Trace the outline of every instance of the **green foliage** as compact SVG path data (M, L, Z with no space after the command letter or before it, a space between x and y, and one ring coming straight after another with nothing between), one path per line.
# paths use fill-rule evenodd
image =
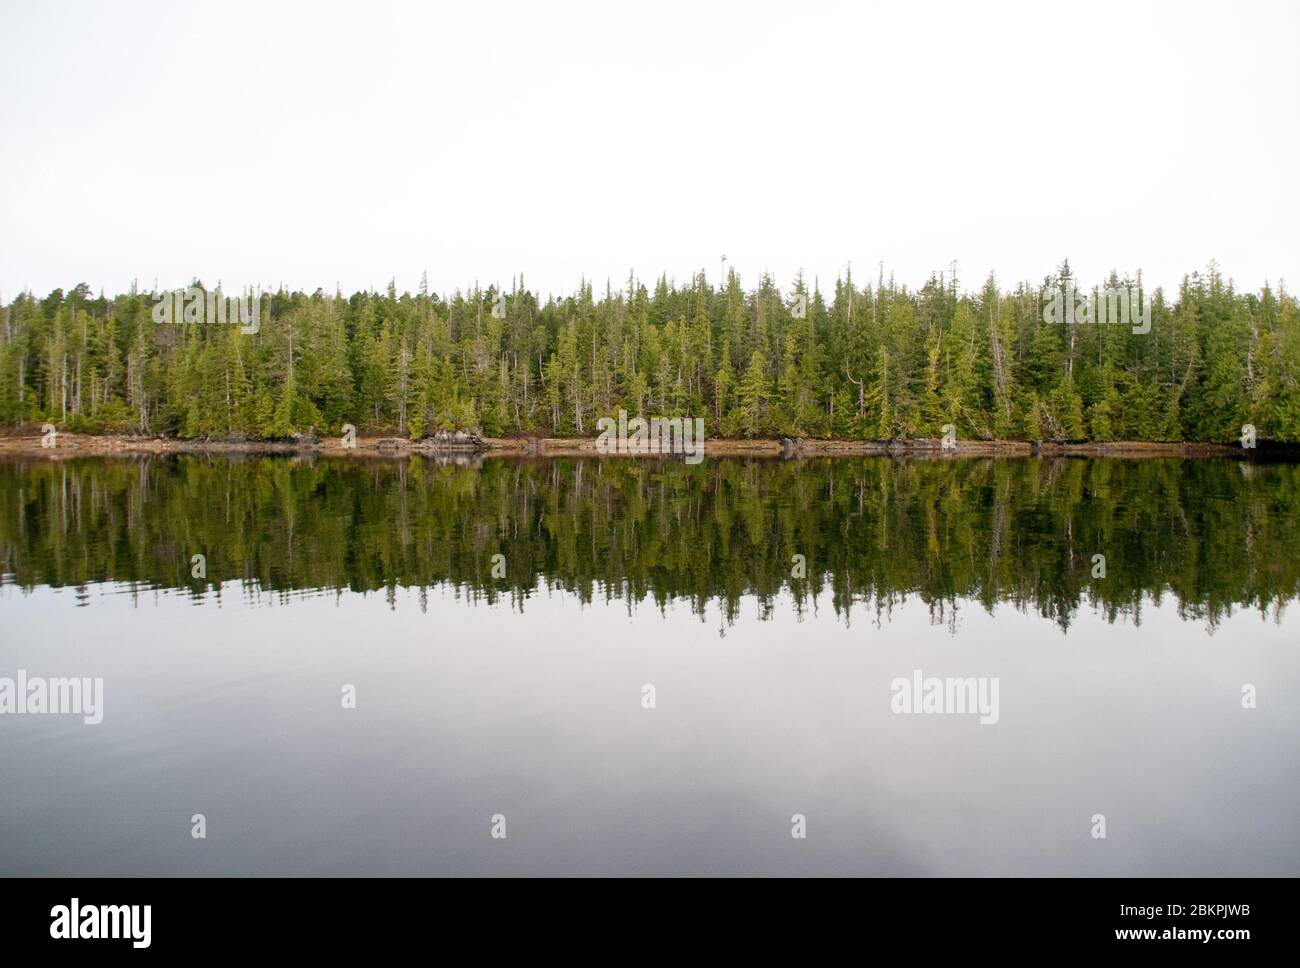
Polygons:
M1183 615L1215 622L1240 607L1273 618L1300 593L1300 464L1222 460L932 460L847 458L788 461L711 460L693 466L679 460L490 459L469 464L420 458L369 461L179 456L130 460L81 459L0 463L0 562L0 585L74 587L108 581L139 589L182 588L201 595L280 592L286 601L304 594L451 586L471 599L509 597L521 607L540 589L561 588L583 600L686 601L701 614L735 616L747 594L770 606L785 589L802 609L817 595L842 615L866 607L868 621L903 598L918 597L943 621L967 600L1036 612L1066 626L1081 607L1139 622L1149 603L1175 598ZM206 579L193 578L189 558L199 548L208 554ZM499 552L509 561L508 579L492 579L488 562ZM1107 578L1091 579L1091 556L1102 548L1107 557ZM806 555L807 577L791 578L791 558Z
M360 292L350 296L280 291L267 295L257 334L215 322L156 324L145 293L96 298L84 284L38 299L25 292L0 310L0 424L51 422L74 431L163 433L186 438L279 438L307 432L336 433L342 424L415 438L441 431L472 430L491 435L593 435L595 419L625 409L634 416L703 416L709 436L857 438L935 437L950 422L964 438L1234 440L1248 421L1263 439L1300 441L1300 310L1285 291L1240 294L1212 268L1184 279L1173 304L1154 291L1149 333L1118 325L1043 322L1048 289L1073 280L1067 263L1041 285L1001 292L991 276L977 292L960 292L954 280L936 276L914 291L882 277L861 289L850 276L836 281L829 298L799 277L788 297L766 275L748 292L734 272L716 289L700 274L679 287L662 278L649 288L634 278L597 298L588 282L572 295L543 300L517 279L506 294L493 288L449 295ZM1141 282L1112 276L1104 285L1140 289Z

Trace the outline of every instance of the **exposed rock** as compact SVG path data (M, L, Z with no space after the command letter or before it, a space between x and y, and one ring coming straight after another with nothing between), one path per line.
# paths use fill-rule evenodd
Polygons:
M790 459L798 457L803 450L803 438L795 439L783 436L779 438L780 455L782 459Z
M452 432L441 430L424 438L415 445L420 450L426 452L445 452L472 453L484 449L483 438L478 434L460 430Z

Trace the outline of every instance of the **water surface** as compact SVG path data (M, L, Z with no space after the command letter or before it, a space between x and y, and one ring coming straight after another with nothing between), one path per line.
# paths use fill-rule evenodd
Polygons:
M0 715L0 873L36 874L827 873L906 874L1300 874L1300 667L1294 599L1300 590L1300 466L1233 461L991 460L652 461L639 459L455 462L185 457L0 463L0 675L103 676L104 723L89 727L73 716ZM927 676L998 677L1001 715L993 726L966 715L894 715L890 682L918 668ZM191 838L193 814L207 817L207 839ZM790 837L794 814L806 816L807 839ZM1093 838L1094 814L1106 815L1107 838ZM507 838L491 837L493 816L505 816ZM1258 708L1242 708L1244 685L1255 687ZM356 709L342 708L343 687L356 688Z

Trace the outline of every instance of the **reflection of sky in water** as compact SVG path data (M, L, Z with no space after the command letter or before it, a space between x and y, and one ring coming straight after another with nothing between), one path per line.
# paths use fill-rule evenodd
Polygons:
M1140 628L1080 610L1068 635L1037 615L962 602L954 630L913 597L880 625L862 608L848 627L826 606L798 621L784 596L762 622L752 598L723 637L716 607L702 622L683 602L659 615L653 603L578 605L572 595L541 592L520 613L509 604L469 607L450 590L430 590L424 614L415 591L398 590L393 609L384 594L297 596L289 607L253 603L234 585L217 608L176 593L144 593L138 606L121 588L91 587L86 608L69 608L76 591L0 589L4 628L0 675L103 675L106 721L87 728L76 717L0 716L0 872L31 874L244 874L625 873L1192 874L1300 873L1300 658L1293 616L1275 622L1241 610L1214 630L1178 619L1175 602L1146 603ZM972 717L891 715L889 683L917 668L932 676L1000 676L1000 723L981 727ZM1258 687L1259 709L1242 710L1239 690L1247 681ZM509 839L490 839L490 816L506 814ZM358 709L340 708L341 684L357 685ZM189 837L193 813L207 815L208 840ZM794 812L808 816L808 839L789 837ZM1090 838L1092 814L1106 814L1108 839ZM641 709L641 684L656 685L658 709Z

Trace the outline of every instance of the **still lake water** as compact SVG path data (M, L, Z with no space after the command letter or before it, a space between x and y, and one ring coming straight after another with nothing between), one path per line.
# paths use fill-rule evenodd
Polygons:
M0 463L0 675L103 677L103 723L89 727L76 715L0 715L0 874L152 875L708 873L837 874L1300 874L1300 484L1300 465L1213 460L708 460L699 465L641 459L440 462L184 457ZM891 682L921 669L926 677L997 677L999 716L894 714ZM207 838L191 837L193 815L205 815ZM806 817L806 838L791 837L794 814ZM1254 686L1257 708L1243 708L1243 687ZM494 815L505 817L506 838L492 837ZM206 578L193 577L195 554L205 555Z

